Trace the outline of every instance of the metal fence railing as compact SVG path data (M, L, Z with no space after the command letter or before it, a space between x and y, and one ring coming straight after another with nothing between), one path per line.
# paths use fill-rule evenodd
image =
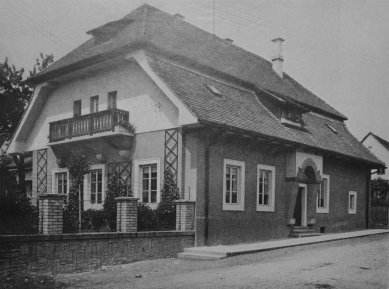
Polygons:
M379 206L374 206L370 208L370 222L372 226L377 227L389 227L389 207Z

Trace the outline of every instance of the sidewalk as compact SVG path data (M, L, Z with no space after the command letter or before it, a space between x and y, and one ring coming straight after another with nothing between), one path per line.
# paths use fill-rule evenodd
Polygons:
M209 260L216 260L236 255L253 253L272 250L289 247L326 242L345 239L355 238L379 234L389 233L389 230L385 229L373 229L369 230L365 230L342 233L325 234L320 236L301 238L291 238L279 240L275 240L255 243L232 245L227 246L223 245L207 247L198 247L186 248L183 253L178 254L178 258Z

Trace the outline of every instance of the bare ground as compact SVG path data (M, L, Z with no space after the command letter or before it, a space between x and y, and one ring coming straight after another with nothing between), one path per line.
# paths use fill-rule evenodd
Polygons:
M54 278L59 282L64 282L70 288L120 289L125 288L213 288L302 288L306 289L337 288L363 289L382 288L389 288L389 267L388 263L389 251L389 234L358 238L277 250L253 254L237 256L217 261L195 261L175 259L166 259L138 262L124 265L105 267L92 272L58 275Z

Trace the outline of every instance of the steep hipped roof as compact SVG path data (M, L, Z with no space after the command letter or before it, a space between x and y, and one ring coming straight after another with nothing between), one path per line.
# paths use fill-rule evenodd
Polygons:
M361 143L363 143L365 139L367 139L370 135L376 139L381 145L389 151L389 142L382 138L371 132L370 132L362 139Z
M346 119L346 117L305 88L286 74L284 78L280 78L273 70L270 62L231 43L213 35L186 22L179 18L171 15L148 5L143 5L120 20L108 23L90 31L95 37L89 40L65 56L37 75L34 80L39 82L97 61L128 51L129 47L139 45L146 49L149 44L175 55L188 58L195 62L238 78L259 88L275 92L285 98L303 105L311 109L339 119Z
M343 122L335 121L310 113L302 114L305 125L305 130L299 130L286 127L258 100L254 92L235 84L211 77L173 63L150 54L148 60L150 66L154 71L191 111L202 121L220 125L232 127L297 144L301 144L333 153L341 154L356 159L365 161L370 163L383 165L383 163L370 153L348 130ZM215 88L221 95L212 93L208 88L210 86Z

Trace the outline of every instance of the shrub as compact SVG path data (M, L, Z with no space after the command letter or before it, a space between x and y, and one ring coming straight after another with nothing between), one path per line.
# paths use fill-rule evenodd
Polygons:
M138 231L154 231L158 230L157 223L157 218L155 210L154 210L147 205L143 203L138 203L137 213L138 223L137 221Z
M0 198L0 234L29 234L38 233L38 207L32 206L29 199L25 197L16 197L12 198Z
M89 209L85 211L82 211L82 223L81 225L82 231L94 231L98 232L103 231L107 231L107 226L105 212L102 210L97 210Z

